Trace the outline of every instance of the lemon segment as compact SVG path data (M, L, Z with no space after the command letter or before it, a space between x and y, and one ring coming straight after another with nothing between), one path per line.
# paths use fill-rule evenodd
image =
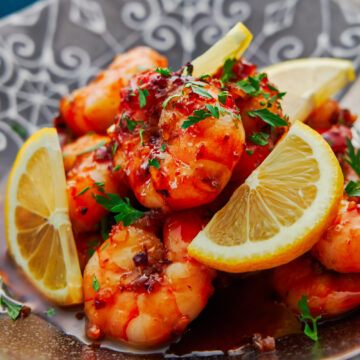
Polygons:
M238 59L242 55L249 45L252 39L252 34L243 23L239 22L222 38L204 53L191 62L193 66L193 71L192 75L196 77L207 74L210 75L214 74L225 62L229 58L234 58Z
M82 278L68 210L66 191L66 182L61 150L58 140L56 130L47 128L39 131L29 138L20 150L11 171L8 183L5 205L5 222L7 243L10 253L18 266L22 269L33 284L47 297L52 301L60 305L70 305L82 302Z
M310 115L313 110L349 83L355 79L355 73L353 63L347 60L328 58L309 58L305 59L292 60L276 64L263 69L267 74L270 81L276 85L282 91L288 92L283 99L282 105L284 113L288 115L292 123L297 120L303 121Z
M261 270L281 265L292 260L309 250L334 218L343 191L343 175L336 157L327 143L319 134L301 122L296 122L285 137L265 160L234 193L224 208L217 212L205 228L197 236L188 247L189 255L210 267L229 272L243 272Z

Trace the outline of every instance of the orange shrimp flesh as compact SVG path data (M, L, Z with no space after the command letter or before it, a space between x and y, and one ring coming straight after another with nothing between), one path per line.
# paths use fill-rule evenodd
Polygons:
M104 336L139 347L154 347L173 339L182 333L186 327L200 312L213 292L212 282L216 272L198 263L189 257L186 249L188 244L206 222L192 211L187 214L174 214L167 221L164 228L164 244L150 232L133 226L125 227L118 225L113 228L110 237L89 261L85 269L84 276L85 311L90 323L87 336L94 338Z
M123 181L119 181L121 170L116 171L117 180L115 174L112 164L112 149L114 145L109 137L95 134L89 134L81 137L74 142L66 145L63 150L67 182L67 194L69 206L69 213L73 228L75 233L87 232L91 232L95 231L102 217L106 215L108 211L96 202L95 196L105 193L115 193L121 196L125 195L127 188Z
M310 311L313 316L321 315L326 318L342 314L360 305L360 274L341 274L327 270L318 262L308 254L307 254L289 263L274 269L273 272L273 283L283 302L293 310L299 313L298 301L306 294L308 304Z
M77 137L92 131L105 134L108 127L113 124L119 107L120 99L120 91L122 87L126 86L133 75L140 72L145 68L167 67L167 60L155 51L146 47L137 47L123 54L118 55L110 65L85 87L77 90L63 98L60 103L60 113L67 125Z
M125 170L131 188L140 203L149 208L162 208L166 210L179 210L198 206L210 202L216 198L230 179L233 170L242 153L244 141L244 132L242 124L237 116L238 112L230 96L227 97L226 104L221 105L221 109L215 117L208 110L208 106L214 107L219 106L218 97L220 90L210 83L176 75L167 76L154 72L148 71L132 79L128 88L123 90L116 130L114 134L119 146L114 162ZM200 95L193 88L199 89L204 95ZM146 93L146 102L140 99Z

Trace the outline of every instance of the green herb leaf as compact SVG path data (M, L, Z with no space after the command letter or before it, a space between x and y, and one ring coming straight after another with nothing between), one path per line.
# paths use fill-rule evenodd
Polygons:
M160 170L160 167L159 160L155 158L151 159L149 159L148 162L148 166L150 167L152 166L159 170Z
M4 306L8 309L8 313L9 317L13 320L15 320L19 317L22 306L20 305L14 304L9 301L5 298L4 297L0 297L0 305Z
M105 250L109 245L109 242L108 242L99 250L101 251Z
M142 129L144 128L140 129L139 135L141 140L141 145L144 146L144 141L143 137L144 129Z
M181 127L184 129L185 129L207 118L212 116L212 114L208 112L203 109L198 109L200 110L194 110L193 114L195 115L191 116L188 116L188 120L184 121L184 122Z
M141 108L145 107L147 103L146 98L149 94L148 90L146 88L144 89L140 89L142 88L138 87L139 95L139 104L140 108Z
M93 288L96 292L100 289L100 285L94 273L93 280Z
M21 138L26 139L28 137L28 133L27 129L20 125L21 124L16 123L12 123L10 126L12 130L18 134Z
M223 85L227 82L232 79L236 79L236 75L233 72L233 68L234 64L238 61L235 59L227 59L224 64L223 66L223 70L222 75L220 79L220 81L222 84Z
M275 87L269 83L267 85L270 90L275 92L279 92L279 90Z
M228 94L228 92L227 91L223 91L218 94L218 99L221 104L225 105L227 100Z
M215 107L209 104L206 104L205 106L207 110L211 113L212 116L218 119L219 119L220 114L219 109L216 105Z
M207 78L212 77L208 74L203 74L205 75L201 75L199 79L202 80L206 79Z
M308 306L307 297L306 295L302 295L302 297L300 301L299 299L298 306L301 311L301 321L305 322L305 326L304 331L305 335L306 335L314 341L318 341L318 337L317 322L321 317L321 315L318 316L314 318L311 314ZM310 320L312 323L312 329L310 326L305 320Z
M48 317L50 317L54 315L55 313L55 312L54 308L51 308L46 311L45 312Z
M170 96L163 102L163 104L162 105L165 110L167 106L169 101L173 98L182 96L179 94L175 94Z
M172 70L171 66L170 68L156 68L156 70L155 71L162 75L166 76L167 77L171 76Z
M166 143L163 143L161 146L161 150L163 153L166 149Z
M253 150L246 150L246 153L250 156L252 156L254 152Z
M349 197L360 197L360 181L355 182L351 180L346 186L345 189L346 192Z
M203 97L213 99L213 96L208 92L204 89L200 87L196 86L192 86L192 91L198 95L202 96Z
M344 159L352 168L356 173L359 177L360 175L360 149L356 150L352 144L351 140L348 138L346 138L347 145L347 149L348 149L345 153L347 157L348 158L345 157Z
M112 155L116 155L115 154L118 148L118 143L115 143L112 150Z
M88 187L84 188L81 192L74 196L76 197L73 198L76 198L82 195L90 189L89 185Z
M269 137L269 135L265 133L261 132L253 132L251 136L250 136L247 138L255 144L262 146L264 146L268 144L268 142L266 141Z
M106 140L102 140L102 141L98 143L98 144L83 151L72 155L76 156L80 156L93 151L105 145L107 141ZM70 154L63 154L63 157L65 157L69 155Z
M120 170L121 169L120 165L116 165L113 169L112 171L115 172Z
M96 195L96 202L112 213L116 213L115 220L118 222L123 222L124 226L128 226L135 222L138 219L144 216L144 212L138 210L132 207L127 197L125 201L119 196L116 194L106 193L106 196L100 195ZM101 225L103 229L103 224L101 224Z
M266 77L266 73L261 73L253 76L248 76L248 78L241 80L236 83L245 93L251 96L258 96L258 95L263 93L263 92L260 88L261 81Z
M262 108L264 109L260 109L252 111L248 111L247 114L251 117L259 117L266 123L272 126L288 126L288 123L283 119L266 108Z

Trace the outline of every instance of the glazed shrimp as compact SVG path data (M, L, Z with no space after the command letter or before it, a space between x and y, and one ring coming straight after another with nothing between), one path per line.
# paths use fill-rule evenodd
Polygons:
M357 203L353 201L342 200L338 213L332 224L326 231L312 249L311 253L315 257L327 268L343 273L356 273L360 272L360 209Z
M102 194L104 192L111 193L115 193L123 196L128 189L122 180L122 172L120 168L115 172L112 163L112 151L113 145L109 137L93 134L83 136L63 148L64 159L67 181L67 194L69 206L69 213L73 228L75 233L96 231L95 230L102 217L109 212L96 202L93 196ZM94 147L95 150L91 151Z
M132 79L128 88L123 91L117 125L114 135L120 147L114 161L125 170L131 188L140 203L149 208L162 208L166 210L179 210L194 207L211 202L219 195L229 180L233 170L242 153L244 142L244 131L235 106L230 95L215 118L207 108L219 106L218 97L220 90L209 83L197 81L194 85L195 79L181 77L175 74L169 77L149 71ZM146 103L140 104L140 95L144 96L146 90ZM198 95L199 90L206 95Z
M100 133L105 134L108 127L113 124L120 102L120 92L121 88L128 84L129 79L135 74L147 68L167 67L167 60L155 51L146 47L139 47L131 50L124 54L118 55L108 68L100 73L95 80L85 87L77 90L63 98L60 103L60 114L74 134L78 136L93 131Z
M311 256L307 254L273 270L273 283L281 298L292 310L299 313L298 302L302 296L306 295L310 311L313 316L321 315L325 317L335 316L346 312L360 305L360 275L356 274L341 274L327 270Z
M204 225L204 221L194 211L187 214L175 214L167 220L164 229L164 245L156 236L149 232L134 226L125 227L117 224L113 229L110 237L90 260L85 269L84 276L85 311L90 323L88 330L88 336L95 339L104 336L139 347L153 347L168 341L181 334L187 326L202 310L213 292L212 282L216 272L198 263L189 257L186 250L188 244Z

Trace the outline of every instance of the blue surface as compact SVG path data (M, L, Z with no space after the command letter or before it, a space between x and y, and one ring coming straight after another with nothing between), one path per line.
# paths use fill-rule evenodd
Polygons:
M0 18L17 11L37 1L35 0L0 0Z

